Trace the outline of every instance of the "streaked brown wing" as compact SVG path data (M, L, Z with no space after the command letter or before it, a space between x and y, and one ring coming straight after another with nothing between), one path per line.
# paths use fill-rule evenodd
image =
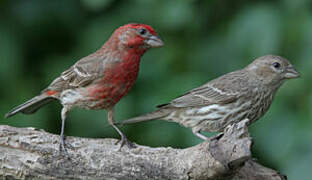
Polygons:
M82 59L75 64L67 70L63 72L60 76L53 81L48 88L43 91L49 90L53 90L60 91L65 89L81 87L85 86L89 84L94 80L104 75L104 63L103 59L99 57L92 54L92 55L86 57Z
M177 98L170 102L170 106L171 105L175 107L183 107L202 106L212 104L224 104L229 103L236 100L238 95L234 94L227 94L223 92L216 88L206 85L199 88L197 88L178 98Z
M236 72L229 73L211 81L199 87L192 90L168 103L169 104L160 105L157 107L184 107L203 106L211 104L226 104L234 101L240 97L244 93L248 91L247 82L247 76L241 71L234 71Z

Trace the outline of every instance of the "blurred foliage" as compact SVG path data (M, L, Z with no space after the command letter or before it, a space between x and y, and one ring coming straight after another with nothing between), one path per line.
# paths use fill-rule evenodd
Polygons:
M223 74L243 67L259 56L270 54L277 54L288 58L302 74L302 78L286 82L279 91L268 113L250 128L254 141L253 151L260 162L287 174L290 179L308 179L312 165L312 92L312 50L312 2L307 0L281 0L277 1L261 0L250 1L244 0L229 1L223 0L211 0L203 1L197 0L171 1L161 0L80 0L53 1L45 0L1 0L0 5L0 79L2 86L0 90L1 101L0 106L0 114L4 115L11 108L36 95L64 70L81 58L93 52L106 41L114 29L129 22L139 22L152 25L159 33L166 44L163 48L150 50L142 59L140 74L135 86L126 97L119 102L115 109L116 119L120 120L151 111L159 104L164 103L187 91ZM130 139L138 143L153 146L169 146L182 148L197 144L202 141L192 135L191 131L176 124L163 121L154 121L123 127L123 129ZM110 137L119 138L117 133L107 125L105 111L89 111L79 109L70 113L66 128L66 135L97 138ZM48 105L33 115L17 115L10 119L1 119L0 123L21 127L33 126L54 133L59 133L61 124L60 115L61 105L56 102Z

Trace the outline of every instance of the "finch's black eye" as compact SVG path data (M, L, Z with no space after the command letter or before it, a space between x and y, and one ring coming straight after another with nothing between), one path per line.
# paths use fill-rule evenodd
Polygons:
M144 35L147 33L147 30L143 28L141 28L138 30L139 34Z
M273 65L274 68L279 69L281 66L281 64L277 62L274 62Z

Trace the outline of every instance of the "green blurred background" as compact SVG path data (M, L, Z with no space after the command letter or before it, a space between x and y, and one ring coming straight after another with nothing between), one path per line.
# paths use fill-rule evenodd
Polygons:
M106 41L114 29L129 22L137 22L149 24L157 30L165 43L165 47L151 50L145 54L142 60L139 78L130 93L119 102L115 109L116 120L120 121L153 110L157 104L165 103L183 93L225 73L241 68L250 63L256 57L268 54L277 54L288 58L301 73L303 77L285 83L279 91L268 113L260 120L251 126L251 134L254 140L253 152L262 164L278 170L285 174L291 179L309 179L312 166L312 82L312 2L307 0L281 0L277 1L261 0L250 1L246 0L227 1L223 0L202 1L198 0L131 0L65 0L0 0L0 79L2 86L0 90L0 111L1 117L13 107L36 95L63 71L83 57L93 52ZM177 148L183 148L198 144L201 140L192 135L191 131L176 124L162 121L151 122L122 127L131 141L150 146L169 146ZM106 112L75 109L70 114L66 124L66 135L97 138L111 137L119 138L118 134L111 127L107 127ZM20 127L36 127L52 133L59 134L61 125L60 115L61 105L55 102L46 106L33 115L17 115L9 119L1 118L0 123Z

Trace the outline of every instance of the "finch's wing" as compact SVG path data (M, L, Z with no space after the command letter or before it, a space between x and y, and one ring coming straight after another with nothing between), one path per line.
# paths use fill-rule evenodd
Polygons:
M83 87L89 84L94 80L99 78L99 77L103 76L104 66L105 61L101 58L92 54L82 59L81 59L67 70L62 73L59 77L54 80L46 90L53 90L58 91L71 88Z
M245 86L246 82L245 80L246 76L242 76L237 72L233 72L220 77L190 91L167 104L156 106L159 107L186 107L203 106L213 104L226 104L234 101L239 98L240 95L246 90Z
M232 102L236 100L238 95L234 94L228 94L217 88L209 85L207 85L192 90L189 92L177 98L170 102L167 106L180 107L186 107L203 106L213 104L224 104ZM157 107L161 107L163 105L161 105Z

